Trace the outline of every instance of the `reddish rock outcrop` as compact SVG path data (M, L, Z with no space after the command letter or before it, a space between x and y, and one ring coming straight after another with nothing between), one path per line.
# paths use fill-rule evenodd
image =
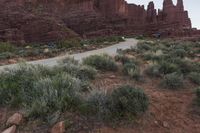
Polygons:
M154 7L154 3L150 2L146 11L144 6L129 4L124 0L28 0L14 0L10 1L6 0L0 0L0 41L25 42L48 42L80 36L85 37L102 36L120 34L120 35L145 34L150 35L156 33L161 33L166 36L184 35L185 33L194 32L191 28L191 22L188 16L188 12L184 10L183 0L178 0L177 5L173 4L172 0L164 0L163 5L163 9L157 11Z

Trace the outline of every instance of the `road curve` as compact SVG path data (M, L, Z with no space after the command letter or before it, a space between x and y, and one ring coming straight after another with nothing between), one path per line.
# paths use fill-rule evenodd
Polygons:
M130 38L132 39L127 39L123 42L121 42L117 44L115 44L111 46L100 49L89 51L81 53L80 53L69 55L55 57L53 58L45 59L34 61L26 62L29 64L38 64L48 66L53 66L57 64L57 60L58 61L66 57L72 57L77 60L81 61L82 59L87 57L91 55L100 54L106 53L107 54L113 56L117 54L117 50L120 49L124 50L129 48L131 47L135 47L138 41L136 39ZM10 64L12 65L8 65L0 66L0 72L5 70L5 68L11 69L17 66L17 64Z

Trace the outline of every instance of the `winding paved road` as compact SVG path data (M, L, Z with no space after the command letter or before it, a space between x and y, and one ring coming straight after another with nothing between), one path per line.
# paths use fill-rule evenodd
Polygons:
M55 57L53 58L40 60L27 62L29 64L37 64L49 66L53 66L57 64L57 60L58 61L68 56L80 61L84 58L88 57L88 56L97 54L101 54L105 53L112 56L117 54L117 50L120 49L124 50L129 48L131 47L135 47L138 41L135 39L127 39L123 42L121 42L117 44L107 47L100 49L89 51L81 53L69 55ZM16 67L17 64L14 64L10 65L0 66L0 72L4 70L6 68L12 68Z

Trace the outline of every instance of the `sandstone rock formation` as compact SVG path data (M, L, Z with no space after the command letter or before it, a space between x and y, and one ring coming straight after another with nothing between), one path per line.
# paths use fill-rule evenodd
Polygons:
M151 35L158 32L165 36L182 36L197 32L191 29L191 22L188 16L188 12L184 10L183 0L178 0L177 5L173 4L172 0L164 0L163 5L163 9L157 11L154 7L154 3L150 2L146 11L144 6L129 4L124 0L28 0L0 0L0 41L25 42L48 42L80 36L83 37L87 37L111 35L129 35L146 34Z

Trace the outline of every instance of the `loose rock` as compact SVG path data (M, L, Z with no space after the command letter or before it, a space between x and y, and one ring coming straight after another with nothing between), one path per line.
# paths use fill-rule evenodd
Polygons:
M22 114L18 113L16 113L13 115L7 120L6 125L20 125L22 121L23 118Z
M52 130L51 128L51 133L64 133L65 131L65 123L66 122L62 121L53 126Z
M16 125L14 125L4 131L1 133L16 133Z

